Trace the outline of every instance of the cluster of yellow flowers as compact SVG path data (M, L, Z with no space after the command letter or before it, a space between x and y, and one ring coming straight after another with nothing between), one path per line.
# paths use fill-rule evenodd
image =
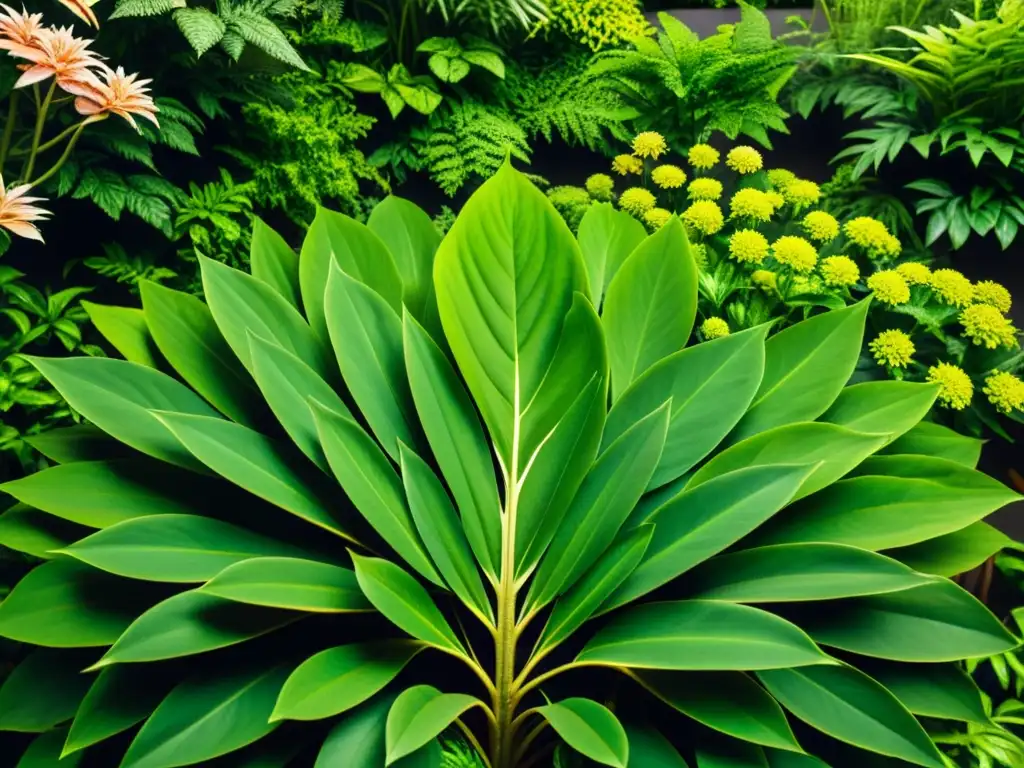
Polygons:
M716 317L710 317L703 322L700 327L700 332L705 340L711 340L730 335L730 330L726 320Z
M899 255L902 249L901 243L895 236L891 234L883 222L870 217L863 216L852 219L844 224L843 230L849 240L865 249L870 258L893 258Z
M654 30L644 16L640 5L634 0L551 0L548 7L551 23L569 38L586 46L596 52L608 47L620 46L636 39L653 35Z

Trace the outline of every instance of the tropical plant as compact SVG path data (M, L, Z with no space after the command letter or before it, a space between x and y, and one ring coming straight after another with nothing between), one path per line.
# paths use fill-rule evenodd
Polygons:
M47 560L20 581L0 606L0 635L37 646L0 687L0 728L41 733L28 749L35 760L104 750L126 768L198 764L252 745L262 761L310 746L323 766L439 765L438 735L454 725L490 768L536 765L559 740L601 765L682 765L679 749L704 765L817 764L839 742L873 752L940 768L941 757L912 712L967 719L982 705L952 661L1009 651L1018 641L974 598L946 578L951 543L985 535L984 516L1018 496L974 469L976 443L921 420L937 395L936 386L884 381L846 387L859 355L868 301L796 324L765 342L767 325L687 348L697 304L697 272L677 218L649 237L609 217L577 242L543 195L508 164L474 194L443 241L424 212L397 197L382 201L365 224L321 210L298 257L267 227L254 232L251 275L207 259L202 264L206 302L154 284L142 285L142 310L106 306L99 329L127 359L35 357L30 361L93 426L49 432L34 443L58 465L2 487L22 504L23 526L54 531L53 518L74 524L33 550ZM640 712L658 703L673 724L668 737ZM797 740L782 707L808 726Z

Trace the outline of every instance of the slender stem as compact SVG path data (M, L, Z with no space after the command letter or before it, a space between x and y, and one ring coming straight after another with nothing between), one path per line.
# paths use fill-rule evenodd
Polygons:
M7 158L15 125L17 113L17 105L20 94L16 89L10 94L7 120L4 127L3 132L2 139L0 139L0 174L2 174L3 166Z
M525 756L529 748L536 739L544 731L548 724L547 719L542 719L523 739L516 751L513 763L515 766Z
M456 719L455 724L462 732L465 737L483 761L487 768L492 768L490 761L487 754L470 728L460 719Z
M32 148L28 158L26 169L22 176L26 182L30 180L34 169L46 117L56 89L56 78L54 78L38 111L35 128L33 136ZM63 162L64 158L58 162Z
M438 649L460 660L479 678L486 688L489 695L493 698L496 693L494 684L488 676L482 666L479 662L463 653L435 646ZM493 718L494 713L488 710L491 718Z
M59 170L68 159L81 134L87 124L84 121L78 124L77 128L71 137L61 156L52 167L32 183L32 186L37 186L47 180Z
M50 149L57 145L65 138L80 128L81 123L76 123L69 126L63 131L55 137L41 144L36 152L41 153Z
M529 692L549 680L562 673L586 666L590 666L585 662L569 662L546 672L527 682L516 690L516 704Z

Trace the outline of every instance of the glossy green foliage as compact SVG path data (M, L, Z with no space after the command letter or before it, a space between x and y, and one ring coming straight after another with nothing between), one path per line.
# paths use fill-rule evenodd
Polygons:
M322 211L298 256L259 226L251 275L204 260L205 302L146 285L130 341L99 320L131 359L34 359L34 364L94 427L52 435L39 443L57 466L2 487L22 504L0 518L0 536L46 558L0 603L0 636L36 646L0 688L0 729L39 734L23 761L113 759L126 768L220 765L220 757L283 766L300 751L322 768L438 768L455 728L473 760L491 768L519 768L546 760L547 750L613 767L712 766L811 767L819 740L794 720L848 745L857 768L873 753L930 768L942 764L917 717L980 718L975 691L953 662L1009 650L1018 641L976 600L947 578L1000 544L981 518L1017 497L974 469L975 448L913 423L935 396L929 386L895 382L847 389L862 335L864 304L799 323L766 341L766 327L691 345L697 273L679 221L644 239L612 217L574 238L545 196L507 164L475 194L441 243L412 203L389 198L364 224ZM662 731L628 717L641 702L680 726Z

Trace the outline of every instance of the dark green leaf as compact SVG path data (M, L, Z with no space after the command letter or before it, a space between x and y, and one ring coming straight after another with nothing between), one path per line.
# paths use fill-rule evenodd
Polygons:
M239 562L221 571L201 588L202 592L239 603L300 611L333 613L344 612L359 612L371 610L356 581L354 572L349 569L310 560L281 557L258 557Z
M97 658L94 651L69 652L65 650L37 649L30 653L13 669L0 686L0 731L43 732L72 718L92 681L92 677L81 671Z

